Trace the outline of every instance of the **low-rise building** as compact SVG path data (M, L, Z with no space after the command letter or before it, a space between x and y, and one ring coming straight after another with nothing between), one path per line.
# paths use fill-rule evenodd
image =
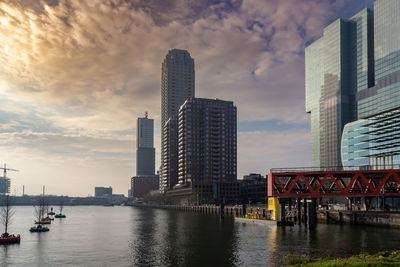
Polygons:
M95 187L95 197L100 197L108 195L112 195L112 188L111 186L109 187Z
M242 181L241 182L241 198L244 204L245 203L251 203L255 204L258 203L266 203L267 195L267 181L266 177L265 177L260 174L250 173L252 174L246 175L244 176Z
M131 197L137 198L141 198L145 196L147 194L154 190L158 190L159 188L159 175L144 175L140 176L135 176L131 178Z

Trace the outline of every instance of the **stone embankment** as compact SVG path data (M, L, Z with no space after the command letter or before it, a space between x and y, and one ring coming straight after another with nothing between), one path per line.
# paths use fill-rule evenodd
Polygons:
M266 216L267 210L266 208L258 207L246 207L246 205L227 206L221 205L222 206L210 205L189 206L179 205L164 205L148 204L143 205L137 205L135 206L155 208L168 209L185 211L190 212L217 214L229 216L239 216L241 217L248 213L252 214L256 212L261 216L264 217Z
M400 213L396 213L380 211L319 211L317 215L319 221L325 222L329 224L332 223L345 224L364 225L383 226L396 227L400 227Z

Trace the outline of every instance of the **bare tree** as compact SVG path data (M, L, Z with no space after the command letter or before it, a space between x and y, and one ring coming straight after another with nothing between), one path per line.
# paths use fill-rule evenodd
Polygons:
M39 225L44 217L46 208L46 204L43 196L39 201L37 205L35 207L34 205L35 211L35 216L37 220L38 224L39 222Z
M9 195L6 195L4 205L1 206L0 211L0 222L5 228L5 232L3 233L7 234L8 228L9 225L11 224L15 211L11 205L11 201L10 200Z
M59 206L60 210L59 214L62 214L64 204L63 200L60 200Z

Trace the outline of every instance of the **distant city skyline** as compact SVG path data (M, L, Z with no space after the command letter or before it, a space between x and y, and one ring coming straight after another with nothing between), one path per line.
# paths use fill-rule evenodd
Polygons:
M327 1L306 0L265 2L252 0L234 1L199 1L195 3L188 1L149 2L123 1L111 4L105 1L49 1L7 0L0 3L0 132L0 163L20 171L8 174L11 179L11 193L21 194L25 184L25 194L40 194L44 184L48 194L79 196L93 195L93 186L112 186L114 192L126 194L132 176L136 173L135 161L136 126L135 119L148 110L154 120L155 128L156 168L160 167L161 139L160 85L161 72L160 63L171 48L187 49L196 61L196 97L230 99L238 108L238 159L237 173L239 178L248 173L260 173L264 175L273 167L311 166L311 139L309 117L304 111L304 48L323 35L323 28L339 17L349 18L364 8L372 6L373 0L349 0Z

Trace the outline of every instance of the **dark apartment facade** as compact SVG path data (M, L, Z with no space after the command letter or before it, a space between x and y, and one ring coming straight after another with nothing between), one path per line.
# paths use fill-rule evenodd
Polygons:
M203 202L210 202L214 201L230 203L238 202L239 198L239 184L237 180L237 111L233 102L216 99L195 98L191 97L186 100L179 110L178 125L178 183L177 188L191 187L192 193L199 196L194 199L199 199Z

